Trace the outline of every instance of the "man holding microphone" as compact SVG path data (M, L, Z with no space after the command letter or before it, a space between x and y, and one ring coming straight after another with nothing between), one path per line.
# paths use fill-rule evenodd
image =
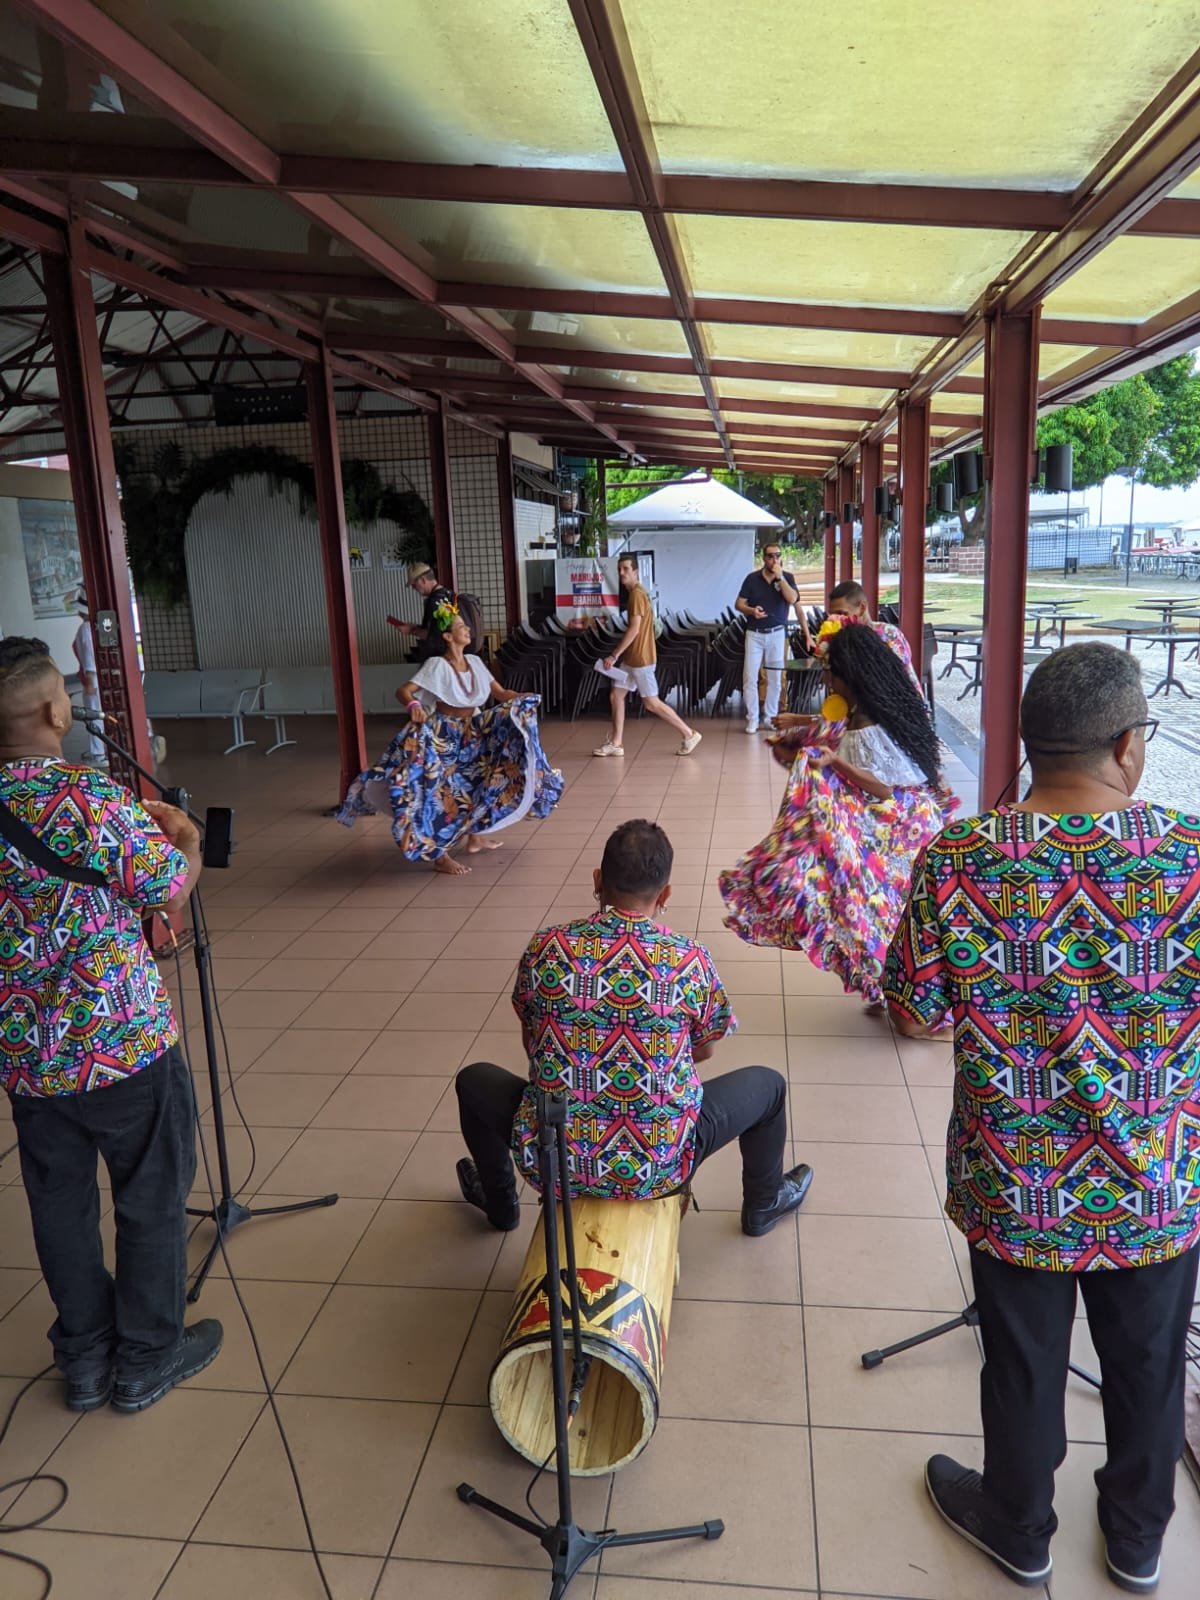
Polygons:
M754 735L759 730L759 704L758 681L760 668L765 667L767 676L766 697L763 718L769 729L778 711L785 663L788 619L793 607L804 634L806 646L811 649L811 640L795 576L782 570L782 551L779 543L769 543L763 552L763 567L746 576L737 599L736 608L746 620L743 690L746 713L746 734Z

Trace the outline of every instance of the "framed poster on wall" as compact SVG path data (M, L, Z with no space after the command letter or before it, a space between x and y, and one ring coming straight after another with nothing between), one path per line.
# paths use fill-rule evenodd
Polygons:
M620 604L619 585L616 560L596 557L578 557L569 559L557 559L555 565L556 614L561 622L581 622L615 613Z
M35 619L73 617L76 613L76 601L83 577L74 509L71 501L18 498L17 503L33 610Z

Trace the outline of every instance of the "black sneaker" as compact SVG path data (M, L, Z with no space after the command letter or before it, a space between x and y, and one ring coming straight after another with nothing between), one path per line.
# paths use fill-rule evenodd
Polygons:
M797 1209L803 1201L811 1185L813 1174L811 1167L802 1163L785 1174L774 1202L766 1207L750 1207L743 1203L741 1214L741 1225L743 1233L749 1236L758 1237L769 1233L782 1217Z
M1032 1587L1043 1584L1050 1576L1052 1569L1048 1541L1038 1550L1032 1550L1027 1540L1022 1550L1020 1543L997 1528L985 1509L981 1474L940 1453L928 1459L925 1471L926 1487L937 1511L953 1530L984 1554L1018 1585Z
M1130 1593L1149 1594L1157 1588L1161 1573L1161 1541L1153 1544L1147 1552L1145 1546L1137 1547L1125 1541L1106 1541L1105 1555L1107 1572L1110 1581L1117 1587Z
M66 1386L65 1402L68 1409L75 1412L87 1412L99 1409L108 1404L113 1391L114 1381L113 1369L111 1365L75 1373L68 1373L65 1378Z
M507 1232L516 1229L520 1221L520 1207L514 1183L511 1193L497 1203L490 1203L482 1186L475 1163L469 1158L462 1158L456 1164L456 1174L462 1196L467 1203L484 1213L494 1228Z
M113 1409L123 1413L133 1413L146 1409L161 1399L177 1385L200 1372L214 1360L222 1348L223 1332L221 1323L215 1319L203 1319L185 1330L173 1352L144 1372L129 1378L117 1376L111 1402Z

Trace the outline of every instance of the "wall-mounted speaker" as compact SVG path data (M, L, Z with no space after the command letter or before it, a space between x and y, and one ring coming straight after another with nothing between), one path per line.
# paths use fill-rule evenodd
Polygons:
M942 514L953 512L955 505L954 488L952 484L948 482L936 484L935 491L935 505L938 512Z
M854 519L854 506L849 502L844 502L842 508L842 523L851 523Z
M977 452L961 452L952 456L953 499L957 501L964 499L978 492L980 488L980 458Z
M836 521L835 514L831 511L825 511L823 515L823 526L828 529L834 526Z
M1070 492L1073 486L1073 446L1068 443L1048 446L1045 451L1045 487L1047 492Z
M886 486L881 484L876 487L874 493L874 511L876 516L886 516L888 512L888 492Z

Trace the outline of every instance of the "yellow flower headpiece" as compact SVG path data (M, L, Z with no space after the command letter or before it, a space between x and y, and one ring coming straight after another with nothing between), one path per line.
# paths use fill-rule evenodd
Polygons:
M825 621L820 626L814 646L814 653L823 660L827 657L830 639L841 631L842 627L854 622L855 618L840 614L836 614L827 617Z
M444 634L448 633L454 622L460 615L457 606L448 600L441 600L434 606L432 617L433 623L440 633Z

